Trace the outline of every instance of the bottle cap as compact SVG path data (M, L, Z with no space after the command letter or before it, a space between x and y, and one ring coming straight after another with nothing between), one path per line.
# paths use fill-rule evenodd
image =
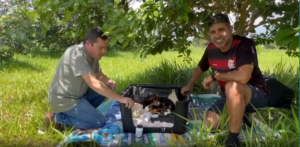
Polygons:
M140 123L138 126L137 124L137 128L142 128L143 127Z

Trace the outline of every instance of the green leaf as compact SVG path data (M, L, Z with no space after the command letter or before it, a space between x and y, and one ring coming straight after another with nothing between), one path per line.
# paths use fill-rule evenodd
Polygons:
M128 44L130 42L131 38L129 38L123 43L122 47L125 48Z
M299 36L295 36L292 40L290 46L289 44L289 49L292 50L297 49L295 48L299 47Z
M299 32L299 25L298 27L293 29L294 31Z
M251 10L253 10L258 7L259 7L259 2L260 4L259 0L252 0L251 6Z
M263 9L267 8L266 7L266 3L265 0L260 0L260 2L258 6L258 8Z
M186 13L183 15L183 19L186 21L190 20L189 19Z
M87 6L86 2L83 0L78 0L79 4L83 5L85 8Z
M275 42L276 41L279 41L286 38L287 37L293 34L294 33L296 32L292 29L290 28L286 28L288 29L282 29L277 32L274 37Z
M147 16L146 12L142 18L142 20L145 20L146 19L148 15Z
M110 45L115 45L117 41L117 36L113 36L110 41L110 43L109 41Z
M41 6L47 4L47 2L50 2L47 0L39 0L37 3L38 6Z
M47 28L43 25L42 27L41 34L45 35L46 31L47 33Z
M111 33L107 31L103 33L105 34L103 35L109 35Z
M74 0L71 0L67 1L63 1L65 2L61 5L65 7L69 7L73 5L74 5Z
M191 8L187 5L184 5L184 10L187 12L191 12Z
M153 14L154 16L158 16L158 11L154 11Z
M295 36L288 36L280 40L278 40L276 41L276 45L281 46L285 46L289 44L293 38Z
M143 49L140 55L141 60L142 59L146 59L145 58L147 55L147 50L145 49Z
M64 21L65 21L69 20L72 14L70 11L66 11L68 12L65 12L65 16Z
M117 39L120 43L124 41L124 34L119 34L117 37Z
M106 31L113 31L116 27L116 25L112 25L114 24L110 25L109 29Z
M133 28L135 24L135 21L132 20L130 23L130 29L134 29Z
M142 3L140 6L140 8L144 8L148 5L146 3Z
M126 23L126 19L124 18L123 18L119 20L119 26L123 27Z

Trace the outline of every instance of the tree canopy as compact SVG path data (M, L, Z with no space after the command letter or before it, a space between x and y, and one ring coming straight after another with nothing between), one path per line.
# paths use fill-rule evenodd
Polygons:
M170 50L176 50L181 54L188 56L191 52L188 48L192 42L186 39L191 36L201 40L210 40L207 36L208 29L207 22L214 13L221 12L229 14L234 17L236 21L232 24L234 27L234 34L251 36L257 44L269 44L275 42L282 49L286 49L289 56L299 56L298 48L299 44L298 40L299 36L298 32L299 28L299 1L295 0L283 0L279 1L269 0L204 0L200 1L196 0L100 0L72 0L68 1L48 0L33 0L30 6L26 6L26 16L34 19L43 26L39 30L44 34L50 34L54 35L53 39L58 37L58 34L64 38L63 41L76 42L82 38L87 28L98 27L110 36L110 45L118 44L124 48L129 45L139 49L142 58L149 54L155 54ZM266 28L266 32L261 34L255 33L255 28L262 26ZM142 2L139 8L135 10L129 6L134 2ZM14 2L18 0L10 0Z

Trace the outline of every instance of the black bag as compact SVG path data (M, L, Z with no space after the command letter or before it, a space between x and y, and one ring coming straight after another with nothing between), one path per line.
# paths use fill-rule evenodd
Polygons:
M266 88L269 93L269 98L267 106L269 107L284 108L290 108L293 100L295 96L295 94L293 90L275 78L271 76L264 76L264 78L266 82Z

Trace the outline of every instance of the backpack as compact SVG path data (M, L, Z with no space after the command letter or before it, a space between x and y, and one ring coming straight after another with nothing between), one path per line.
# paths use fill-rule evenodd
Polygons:
M269 98L268 102L267 107L286 108L291 108L291 105L293 100L295 96L295 94L293 90L275 78L271 76L266 76L265 74L264 77L266 84L266 88L269 93Z

